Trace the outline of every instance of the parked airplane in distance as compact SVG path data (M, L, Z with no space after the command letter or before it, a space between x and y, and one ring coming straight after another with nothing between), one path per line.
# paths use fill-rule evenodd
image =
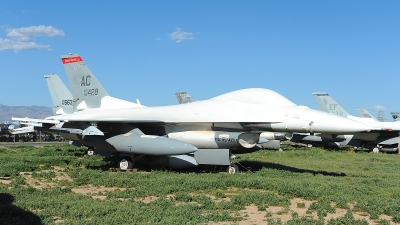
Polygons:
M378 115L378 117L377 118L372 115L367 109L361 108L363 109L357 109L358 112L361 118L371 118L375 120L376 121L384 122L388 122L388 121L385 115L383 110L379 110Z
M396 121L400 121L400 113L398 112L391 112L392 118Z
M393 152L398 151L399 137L400 127L400 123L390 122L380 122L373 118L366 118L356 117L351 115L337 102L330 96L325 92L320 92L316 93L312 93L317 102L318 105L321 110L335 115L339 115L346 118L356 121L360 122L373 128L371 133L362 133L354 134L351 138L349 145L356 146L356 147L363 146L376 152L382 151Z

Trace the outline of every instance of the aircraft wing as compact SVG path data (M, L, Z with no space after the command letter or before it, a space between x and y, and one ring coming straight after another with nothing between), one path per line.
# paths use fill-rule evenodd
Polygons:
M22 124L37 126L41 126L42 123L53 124L59 124L60 122L59 120L49 119L40 119L24 118L20 118L12 117L12 120L17 121L18 121Z

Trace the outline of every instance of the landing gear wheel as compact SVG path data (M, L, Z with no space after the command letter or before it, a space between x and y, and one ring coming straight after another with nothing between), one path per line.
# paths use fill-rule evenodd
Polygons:
M372 151L374 152L372 153L379 153L379 149L380 148L376 147L375 148L374 147Z
M119 164L119 169L121 170L125 170L132 169L133 167L133 162L127 159L122 159Z
M236 164L232 164L227 168L227 172L230 174L234 174L238 172L239 172L239 168Z
M89 156L93 156L94 154L94 148L90 147L89 149L88 147L87 155Z

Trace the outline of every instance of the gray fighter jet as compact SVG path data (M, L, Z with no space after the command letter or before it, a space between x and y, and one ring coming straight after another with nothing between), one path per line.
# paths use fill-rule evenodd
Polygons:
M230 153L236 151L251 152L259 141L261 131L296 132L320 132L341 134L345 133L368 132L371 128L363 124L303 106L299 106L272 90L257 88L239 90L218 96L208 100L198 101L192 103L158 107L147 107L111 97L105 90L83 61L79 55L65 55L61 57L72 90L74 113L61 116L56 120L43 120L39 122L43 125L63 133L69 140L77 141L89 147L102 149L110 152L127 155L120 163L120 169L128 169L132 167L132 160L138 155L152 162L162 162L172 167L182 167L195 166L199 164L228 165L230 169L235 170L230 160Z
M46 81L49 91L53 104L53 111L55 116L60 115L64 115L73 113L73 98L72 94L61 80L59 76L54 74L50 74L52 75L45 75L44 77Z
M400 121L400 113L398 112L391 112L392 118L395 119L393 120L397 122Z
M384 122L388 122L388 121L383 110L379 110L378 114L378 118L374 117L367 109L363 109L364 108L360 109L357 109L357 111L359 114L361 118L371 118L375 120L376 121Z
M186 92L178 92L176 93L175 94L177 98L179 103L179 104L183 104L190 103L196 101Z
M44 77L46 81L49 91L53 104L53 110L54 116L47 117L46 120L57 119L59 116L68 114L73 113L72 96L71 92L68 89L58 76L59 75L52 74L50 75L45 75ZM33 132L37 131L41 131L52 132L46 128L41 128L42 124L40 122L33 120L25 122L20 123L25 126L14 129L11 133L14 134L19 134Z
M379 120L375 118L367 109L361 108L362 109L357 109L357 111L359 114L361 118L370 118L376 121L377 121Z
M325 92L320 92L316 93L312 93L317 102L318 105L321 110L335 115L339 115L346 118L356 121L360 122L373 128L371 133L364 133L354 134L351 138L349 145L357 146L358 143L363 146L367 148L371 149L375 152L384 151L390 152L394 152L398 151L399 137L400 127L400 123L392 122L380 122L373 118L366 118L356 117L351 115L338 103L330 96Z

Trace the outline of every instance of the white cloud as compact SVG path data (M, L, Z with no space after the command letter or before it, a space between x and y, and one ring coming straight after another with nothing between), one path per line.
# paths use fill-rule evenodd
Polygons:
M181 28L177 28L174 30L176 31L171 34L169 34L169 36L172 40L176 40L177 44L178 43L184 40L190 40L194 39L193 37L193 33L189 32L187 32L181 31Z
M17 52L23 50L31 50L44 49L51 50L50 45L44 45L38 44L30 39L34 37L64 37L65 33L62 30L54 28L53 26L47 26L42 25L38 26L34 26L18 28L6 28L8 39L0 38L0 51L11 50Z
M9 39L4 39L0 38L0 51L12 50L15 52L17 52L23 50L31 50L46 49L51 50L51 49L50 45L40 45L34 42L25 41L21 41Z
M372 108L376 109L374 110L383 111L387 109L385 107L380 105L377 105Z
M65 34L62 30L54 28L53 26L47 26L41 25L39 26L34 26L18 28L13 28L8 30L7 36L11 38L28 37L35 36L40 37L38 36L47 37L61 37L65 36Z

